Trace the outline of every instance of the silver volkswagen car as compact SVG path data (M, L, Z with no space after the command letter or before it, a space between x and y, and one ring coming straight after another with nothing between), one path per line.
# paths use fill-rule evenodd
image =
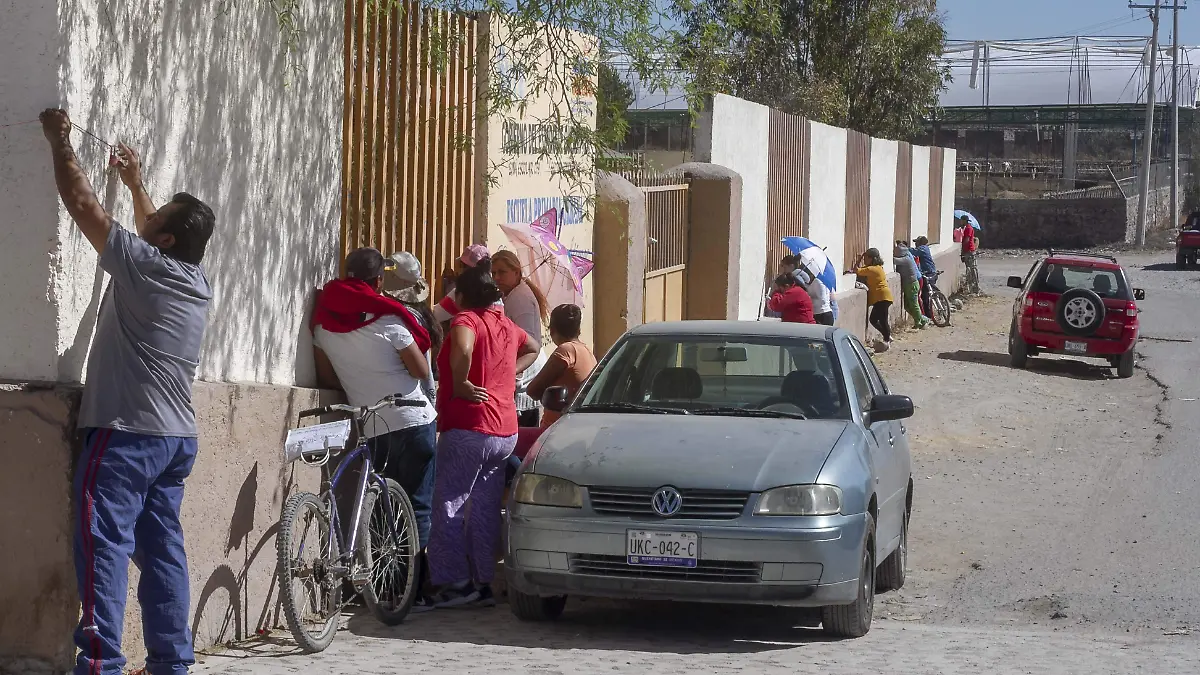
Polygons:
M876 590L898 589L905 581L908 521L913 487L905 419L914 413L910 398L892 394L862 344L847 331L822 326L772 322L687 321L644 325L629 332L611 349L570 404L563 389L547 390L542 403L566 414L537 441L522 465L508 510L506 566L510 606L519 619L544 620L560 616L568 595L618 598L820 607L826 633L857 638L870 630Z

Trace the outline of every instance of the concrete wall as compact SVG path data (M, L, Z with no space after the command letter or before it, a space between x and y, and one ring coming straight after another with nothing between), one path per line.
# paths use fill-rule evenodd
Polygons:
M811 126L809 222L809 239L825 247L827 255L835 268L843 271L847 191L847 135L844 129L813 122ZM848 284L842 278L836 291L853 287L853 280Z
M303 36L290 64L278 37L278 24L270 3L230 3L219 0L160 4L115 0L40 2L7 3L0 26L0 120L33 119L46 106L65 106L75 122L110 142L122 140L142 152L147 189L158 205L177 191L189 191L212 205L219 221L204 262L215 292L201 359L201 379L290 384L314 381L305 319L314 288L335 272L339 233L343 10L340 3L304 0L296 16ZM80 382L106 278L95 265L95 254L59 205L45 143L36 124L0 131L0 237L0 267L18 288L7 288L0 310L17 319L0 326L0 378ZM107 149L77 132L72 138L102 202L120 222L132 227L132 207L117 177L106 172Z
M1130 243L1134 241L1139 206L1137 198L1124 199L1118 198L1045 199L962 199L958 207L968 210L979 218L983 226L980 241L985 248L1086 248L1117 243ZM1170 229L1174 225L1169 213L1169 189L1152 190L1149 226L1150 231Z
M4 274L4 293L0 303L6 319L0 323L0 373L9 372L16 378L49 381L55 380L58 355L56 345L57 321L48 273L60 247L53 229L59 213L58 199L40 125L35 123L0 127L0 268ZM61 40L53 1L9 0L0 4L0 101L0 126L36 120L41 109L58 101L58 66L51 56L60 50Z
M282 625L277 598L275 537L283 503L291 490L317 490L320 470L282 465L282 440L297 411L325 403L330 395L313 390L269 386L196 383L194 399L201 436L198 460L187 484L182 514L189 559L192 622L197 649L253 635L258 628ZM0 459L7 468L0 475L0 540L11 543L0 556L0 605L8 610L0 614L0 672L62 672L74 662L72 635L79 611L72 555L71 475L80 447L73 427L79 389L71 387L37 388L25 386L0 389L0 436L8 441L0 446ZM132 663L143 657L140 610L136 600L137 568L131 565L124 648Z
M899 148L898 142L871 138L871 164L869 246L884 251L890 250L895 237L895 206L897 186L895 179L897 168Z
M914 239L920 236L928 236L929 224L929 190L930 164L931 154L928 147L920 146L912 146L912 176L911 233L910 238Z
M619 175L601 172L597 177L597 203L595 215L595 242L596 264L592 274L595 293L593 351L600 358L626 331L642 323L648 229L645 195L641 190Z
M741 176L741 235L746 242L765 242L767 218L768 152L770 109L761 105L726 95L718 95L713 98L710 108L701 116L696 137L696 156L698 161L716 164L727 168ZM766 268L766 246L742 246L738 268L739 280L738 319L751 320L757 318L763 289L763 272ZM842 148L843 157L845 144L843 135Z
M953 244L953 234L954 224L953 213L955 209L956 191L956 150L947 148L943 152L944 165L943 178L940 226L940 236L938 240L942 245Z

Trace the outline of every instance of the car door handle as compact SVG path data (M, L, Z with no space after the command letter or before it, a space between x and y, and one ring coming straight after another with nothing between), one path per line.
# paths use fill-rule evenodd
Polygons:
M888 441L890 446L894 446L895 444L895 439L892 433L889 430L888 437Z
M906 435L907 429L906 431L906 426L902 423L898 426L900 427L901 435Z

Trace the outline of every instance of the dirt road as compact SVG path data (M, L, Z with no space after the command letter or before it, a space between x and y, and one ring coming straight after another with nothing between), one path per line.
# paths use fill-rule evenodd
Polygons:
M1200 350L1200 272L1174 272L1166 254L1123 258L1136 286L1146 288L1140 367L1133 379L1116 380L1109 369L1063 358L1032 359L1029 371L1009 369L1005 352L1013 291L1002 287L1007 274L1024 274L1033 259L1000 257L982 262L983 285L989 294L955 316L956 327L904 334L893 349L877 358L895 391L912 395L919 409L912 423L916 493L908 586L901 592L880 596L875 627L865 639L829 643L792 613L771 610L589 602L572 602L562 622L549 625L518 624L505 608L423 614L392 630L355 617L330 650L319 656L295 655L286 631L243 649L207 657L196 673L271 675L286 673L556 673L729 672L1062 674L1071 673L1200 672L1200 546L1195 530L1200 518Z

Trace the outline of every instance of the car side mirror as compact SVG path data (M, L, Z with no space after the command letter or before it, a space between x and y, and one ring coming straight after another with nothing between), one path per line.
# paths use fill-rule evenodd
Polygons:
M1023 289L1023 281L1022 277L1018 276L1009 276L1007 282L1007 286L1011 288L1019 289Z
M568 388L560 386L555 386L546 389L543 393L541 400L542 406L546 409L560 414L570 404Z
M901 395L880 395L873 398L868 415L870 424L879 422L906 419L914 416L914 406L910 397Z
M1134 298L1139 301L1144 300L1146 296L1144 289L1138 289L1134 288Z

